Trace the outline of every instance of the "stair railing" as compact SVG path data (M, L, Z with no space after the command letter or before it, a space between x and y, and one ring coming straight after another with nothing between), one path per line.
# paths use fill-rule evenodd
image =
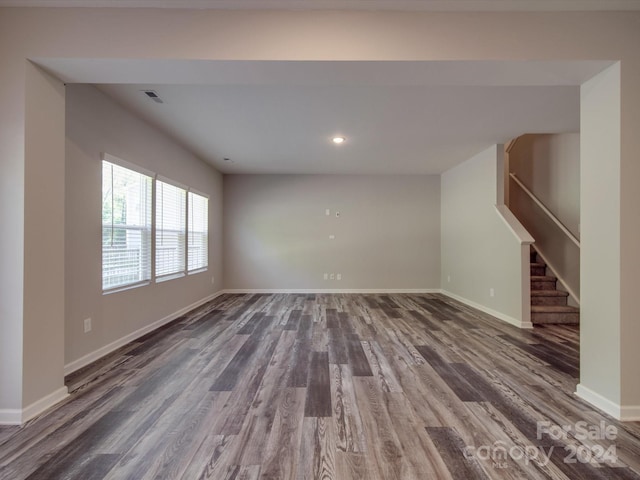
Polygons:
M510 176L514 181L542 210L562 231L579 249L580 247L580 242L554 214L531 192L518 178L514 173L509 173Z

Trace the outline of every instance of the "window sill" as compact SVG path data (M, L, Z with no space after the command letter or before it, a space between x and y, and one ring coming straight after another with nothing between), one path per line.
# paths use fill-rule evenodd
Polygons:
M208 271L208 267L202 267L204 268L193 269L195 270L188 271L188 275L196 274L206 272Z
M103 295L108 295L125 291L149 285L152 282L148 281L142 281L144 282L139 282L134 284L130 284L118 287L115 287L111 289L101 291Z
M160 277L157 277L155 280L156 283L160 283L171 280L183 277L185 276L185 272L178 272L180 273L171 274Z

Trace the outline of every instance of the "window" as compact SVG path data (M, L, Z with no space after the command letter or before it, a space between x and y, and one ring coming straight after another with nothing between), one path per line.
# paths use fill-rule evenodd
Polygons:
M208 264L208 198L193 192L188 192L188 271L190 272L202 269L207 268Z
M155 244L156 248L155 263L156 278L181 274L185 273L186 207L186 189L156 179L156 213Z
M115 164L105 160L102 165L102 284L105 291L149 281L151 277L151 243L152 177Z
M155 174L104 153L102 168L102 268L103 292L107 293L121 289L148 283L153 276L158 282L197 272L208 269L208 197L178 185L169 180L157 178ZM152 243L156 254L152 255Z

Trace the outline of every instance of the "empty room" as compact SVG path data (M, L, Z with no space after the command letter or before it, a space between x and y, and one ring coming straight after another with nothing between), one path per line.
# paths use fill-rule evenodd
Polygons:
M640 0L0 0L0 439L0 479L523 479L640 479L640 327L636 305L640 234L640 162Z

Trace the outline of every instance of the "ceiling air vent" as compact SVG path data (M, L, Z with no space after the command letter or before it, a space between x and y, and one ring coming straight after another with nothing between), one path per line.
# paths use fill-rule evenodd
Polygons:
M158 95L156 91L152 90L143 90L143 92L146 96L150 98L157 103L163 103L163 101Z

